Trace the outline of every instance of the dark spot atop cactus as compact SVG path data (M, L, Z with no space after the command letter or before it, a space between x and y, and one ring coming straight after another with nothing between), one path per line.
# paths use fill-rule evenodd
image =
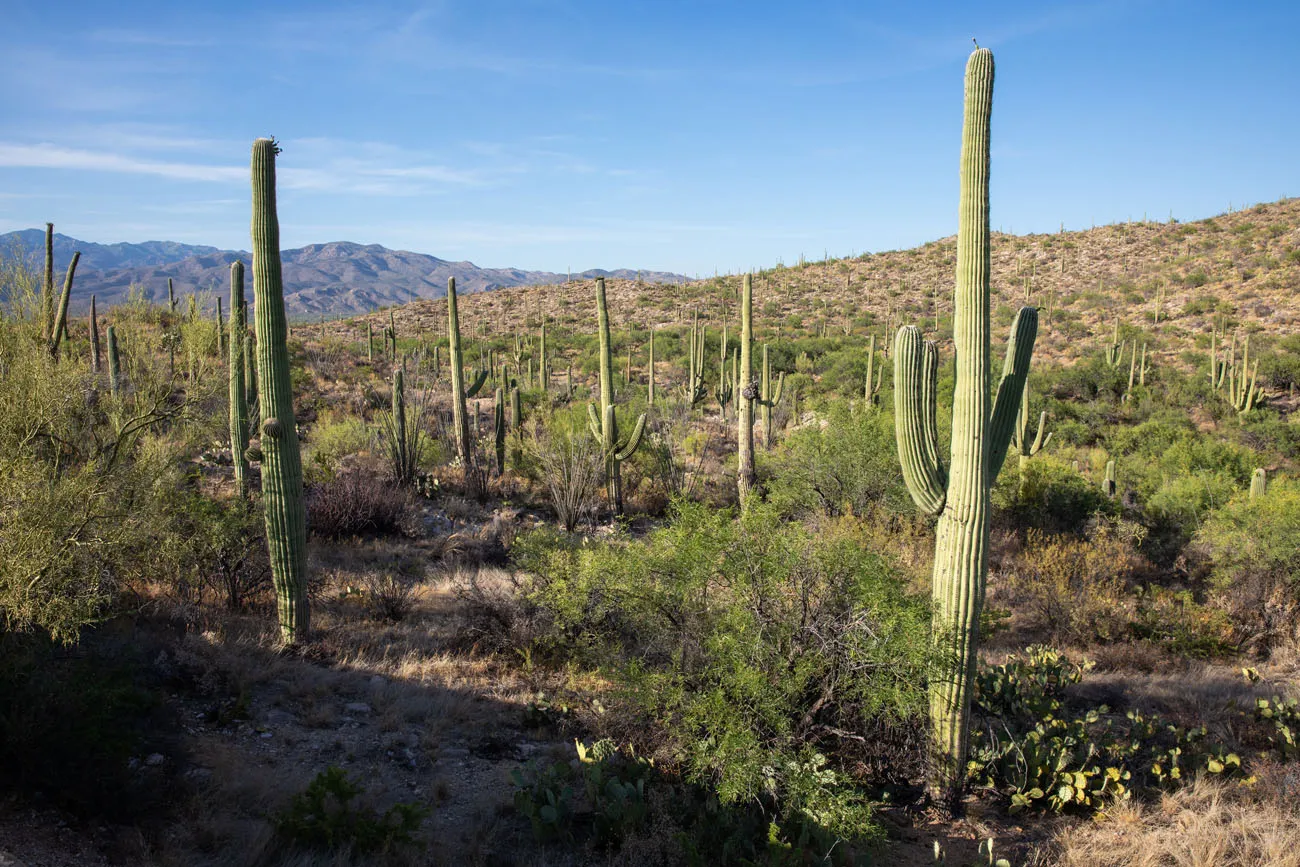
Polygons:
M277 438L281 436L283 431L280 422L275 418L268 418L263 422L262 427L263 433L267 436Z
M745 385L741 393L746 400L755 400L759 395L759 387L757 381L752 381Z

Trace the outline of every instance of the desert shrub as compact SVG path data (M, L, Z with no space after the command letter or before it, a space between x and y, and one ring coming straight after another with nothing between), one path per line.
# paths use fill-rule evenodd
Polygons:
M1266 650L1282 640L1297 638L1297 614L1300 610L1300 517L1300 482L1280 477L1270 481L1265 495L1253 500L1242 493L1209 516L1194 538L1194 547L1200 555L1208 559L1215 594L1227 608L1239 630L1241 642L1259 650Z
M528 441L529 451L539 468L558 521L566 532L572 532L582 520L594 517L601 488L604 469L599 444L585 431L557 426L553 428L531 425Z
M1003 512L1003 518L1017 528L1036 529L1051 533L1083 534L1090 521L1098 514L1111 515L1118 509L1115 502L1106 496L1100 486L1084 477L1063 460L1051 454L1041 454L1029 460L1021 471L1017 454L1010 454L994 490L994 502Z
M309 532L325 538L342 539L363 535L387 535L410 534L414 517L411 494L395 485L357 471L350 471L312 486L307 493L307 523Z
M395 622L403 620L413 611L417 585L417 581L408 576L388 571L366 573L363 579L366 606L370 614L377 619Z
M769 499L782 514L804 517L818 513L833 516L850 513L865 514L880 506L893 511L910 509L910 500L898 469L892 417L874 410L850 412L846 404L838 403L832 407L826 427L812 426L795 431L770 459L768 489Z
M170 520L156 527L145 550L139 551L139 556L153 580L160 581L184 598L202 602L209 599L232 610L240 609L252 598L270 586L270 568L265 539L264 515L257 505L240 500L218 501L184 489L168 496Z
M1029 615L1034 625L1045 630L1052 640L1079 643L1116 640L1125 637L1127 621L1123 613L1132 607L1126 585L1144 564L1128 543L1103 529L1088 540L1067 536L1049 536L1037 530L1030 530L1024 545L1009 564L1010 584L1018 603Z
M328 412L322 413L311 428L303 446L303 460L304 470L310 482L329 479L337 470L339 462L345 457L372 449L376 434L356 415Z
M638 542L595 545L555 544L550 536L525 537L516 544L516 554L533 576L528 600L544 613L548 628L534 646L558 658L575 658L600 668L619 683L625 702L663 724L688 781L712 787L723 803L772 800L783 817L805 816L846 839L870 835L869 808L841 763L866 720L886 720L900 726L914 725L924 712L924 682L930 655L928 604L910 594L882 559L866 550L852 522L830 524L814 535L799 525L781 524L773 507L755 504L737 520L728 513L679 501L670 524Z
M165 778L165 769L137 767L160 697L155 685L148 682L139 650L132 647L118 654L92 639L83 642L78 653L68 653L61 643L41 634L0 633L0 759L6 771L0 775L0 792L25 796L38 795L44 802L81 816L119 820L135 819L152 808L161 809L171 789Z
M416 803L397 803L381 814L372 808L352 803L364 792L341 768L331 766L317 775L302 792L295 795L287 807L274 818L277 831L288 844L299 847L360 855L384 854L415 843L415 835L430 810Z

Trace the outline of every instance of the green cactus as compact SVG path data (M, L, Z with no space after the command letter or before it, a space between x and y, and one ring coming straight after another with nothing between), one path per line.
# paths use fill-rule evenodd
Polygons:
M1264 496L1267 492L1267 471L1263 468L1256 468L1253 472L1249 490L1249 499L1252 501Z
M720 350L719 383L715 390L715 399L719 402L721 416L725 420L727 416L727 411L735 396L734 378L727 375L728 345L726 326L724 321L720 341Z
M1116 318L1114 326L1113 335L1110 343L1106 347L1106 355L1107 363L1112 367L1118 367L1121 362L1125 343L1120 340L1120 333L1119 320Z
M687 379L682 388L683 394L690 407L694 407L708 395L704 380L704 362L705 340L703 329L699 322L698 312L694 312L688 336L688 370Z
M114 325L108 325L106 334L109 374L110 394L115 398L120 397L121 387L121 371L119 350Z
M1235 355L1235 333L1233 343L1226 365L1227 371L1227 396L1230 403L1239 415L1244 415L1254 409L1259 404L1260 394L1257 383L1258 379L1258 359L1251 366L1249 353L1250 339L1248 334L1244 341L1240 370L1238 371Z
M656 402L655 367L656 362L655 357L655 332L653 326L650 330L648 350L648 358L647 375L648 379L647 392L647 407L652 410Z
M495 389L494 410L494 449L497 475L504 474L506 446L506 432L507 428L504 401L504 388L499 386Z
M523 421L523 415L522 396L519 386L513 386L510 391L510 428L518 434L522 429Z
M742 320L740 343L740 379L742 387L737 399L738 431L738 495L743 508L756 482L754 458L754 402L760 395L753 375L752 360L752 274L745 274L743 281L741 306Z
M1106 496L1113 499L1117 494L1117 487L1115 461L1112 459L1107 462L1105 469L1105 474L1102 487Z
M613 398L613 379L609 320L604 277L596 277L596 286L600 355L600 408L599 415L594 404L588 404L589 424L593 436L600 440L605 461L605 474L608 500L615 515L622 515L624 511L621 471L621 464L634 455L642 441L647 413L641 413L627 438L620 440Z
M224 360L227 358L226 353L226 340L223 317L222 300L220 296L216 296L216 300L215 323L217 335L217 352L218 358Z
M59 302L57 316L54 322L48 344L48 349L52 359L58 359L62 341L66 333L68 308L76 268L79 262L80 252L75 252L69 265L61 297Z
M93 374L98 375L101 369L101 349L100 334L96 306L96 297L93 293L90 299L89 330L91 345L91 368Z
M869 339L866 379L864 386L864 400L867 407L873 407L878 405L883 377L884 365L876 365L876 337L873 333Z
M1026 379L1017 411L1016 422L1012 432L1011 444L1018 456L1018 467L1020 491L1024 497L1027 481L1026 469L1031 458L1035 456L1050 443L1052 432L1045 432L1047 415L1046 411L1041 411L1038 421L1037 432L1031 442L1028 437L1029 410L1030 396L1028 379Z
M169 312L174 315L176 311L176 307L177 303L175 298L173 282L172 278L167 278L167 288Z
M310 623L307 589L306 530L300 453L294 413L284 307L278 219L276 211L275 157L280 151L273 139L261 138L254 142L251 155L253 280L261 425L262 487L268 547L282 641L290 645L308 638Z
M249 434L249 416L244 377L244 366L246 319L244 284L244 266L242 261L231 262L230 275L230 336L228 357L229 381L229 425L236 492L241 499L247 495L247 462L245 452L248 446Z
M374 359L373 325L368 319L366 324L367 334L367 359L369 363L373 365Z
M466 405L467 398L474 398L480 391L487 380L488 370L480 370L470 388L465 388L464 367L461 344L455 278L449 276L447 295L448 318L449 354L452 393L453 427L455 431L458 456L463 466L467 469L472 465L473 451Z
M55 318L54 282L53 223L47 223L45 238L45 256L41 297L41 339L48 344L52 337L51 331Z
M543 316L540 325L538 363L538 376L540 388L544 395L550 395L550 374L546 322L545 316Z
M953 328L957 361L953 413L950 469L940 463L936 421L937 349L914 325L899 329L894 346L896 419L896 435L904 479L917 506L925 513L938 516L932 591L934 603L933 637L945 662L930 683L930 713L934 754L929 788L940 804L956 809L965 784L970 712L980 619L988 566L990 489L1001 467L1010 442L1036 336L1038 312L1032 307L1021 308L1014 322L996 398L990 402L991 365L989 339L990 315L989 134L994 68L992 52L978 47L967 62Z
M256 343L255 330L249 330L247 322L247 306L245 306L243 317L244 351L244 364L245 386L247 395L246 402L249 408L250 418L259 401L258 374L256 359Z
M765 449L770 449L773 429L773 408L780 402L784 386L784 373L779 374L774 392L772 387L767 344L763 344L763 353L762 375L760 393L757 402L761 409L763 428L763 444Z

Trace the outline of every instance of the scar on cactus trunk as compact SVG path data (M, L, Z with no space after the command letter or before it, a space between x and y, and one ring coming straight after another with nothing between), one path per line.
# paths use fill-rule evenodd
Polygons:
M947 468L940 462L936 427L937 347L912 326L901 328L894 343L896 434L904 478L915 503L924 512L938 516L933 577L933 639L942 656L930 684L932 755L930 793L942 807L956 811L964 791L970 710L975 671L979 623L987 573L990 490L1005 457L1016 422L1037 329L1037 310L1024 306L1014 322L996 398L990 406L990 324L989 135L994 67L991 51L980 48L970 56L966 72L953 333L957 360L950 463Z
M251 159L253 276L257 372L260 395L262 483L266 531L282 641L290 645L307 639L310 625L307 591L306 540L301 461L294 414L284 307L276 197L275 158L280 149L272 139L255 140Z

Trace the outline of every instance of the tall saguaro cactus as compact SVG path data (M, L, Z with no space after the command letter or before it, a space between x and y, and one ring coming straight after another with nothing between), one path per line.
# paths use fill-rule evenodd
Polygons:
M620 439L613 397L613 380L609 318L604 279L600 276L596 280L600 356L599 364L600 406L599 416L594 405L588 404L590 430L601 441L605 464L605 473L608 499L615 515L623 514L623 499L621 473L621 464L635 453L641 444L647 414L641 413L627 439Z
M306 534L301 461L294 413L285 317L276 198L275 158L280 150L273 139L261 138L253 142L251 160L252 216L251 226L257 367L260 394L262 486L268 547L282 640L288 645L306 639L310 625L307 589Z
M89 330L91 345L91 365L92 373L98 375L101 368L101 347L100 336L96 306L96 297L93 293L90 300Z
M469 469L473 458L472 441L470 435L466 399L477 395L487 380L488 370L480 371L472 385L467 389L465 384L455 281L455 277L449 277L447 294L448 316L449 355L452 395L453 423L456 439L458 456L464 468Z
M47 223L45 238L45 255L41 299L41 337L48 342L52 338L51 331L54 320L54 286L53 267L54 263L53 248L53 223Z
M946 469L939 459L936 422L937 350L915 326L901 328L894 342L896 433L904 478L915 503L924 512L938 515L932 592L934 604L933 637L944 659L929 687L934 758L930 786L933 795L944 805L955 808L963 791L980 614L987 575L990 491L1010 442L1036 336L1037 310L1023 307L1016 317L996 398L990 402L990 316L989 135L994 67L992 52L978 47L968 61L965 79L965 111L960 173L960 200L953 330L957 361L950 464Z
M79 251L74 253L66 274L65 281L58 307L57 315L54 321L48 347L51 357L57 360L59 354L62 341L66 333L68 308L75 272L81 255Z
M779 373L775 389L773 389L767 344L763 344L762 375L759 395L756 401L760 407L763 424L763 444L765 449L770 449L772 440L773 416L773 409L781 400L784 384L784 373Z
M754 404L759 395L757 384L754 380L752 366L752 274L745 274L743 281L741 308L742 314L742 327L740 341L740 373L741 391L737 399L738 433L738 492L740 501L743 505L756 482L754 458Z
M120 397L121 385L121 370L119 349L114 326L110 324L107 328L106 335L109 375L110 394L115 398Z
M245 287L245 269L242 261L234 261L230 269L230 312L228 354L229 422L235 485L238 496L242 499L247 494L247 462L245 454L248 445L249 433L248 405L245 384L244 361L246 334Z

